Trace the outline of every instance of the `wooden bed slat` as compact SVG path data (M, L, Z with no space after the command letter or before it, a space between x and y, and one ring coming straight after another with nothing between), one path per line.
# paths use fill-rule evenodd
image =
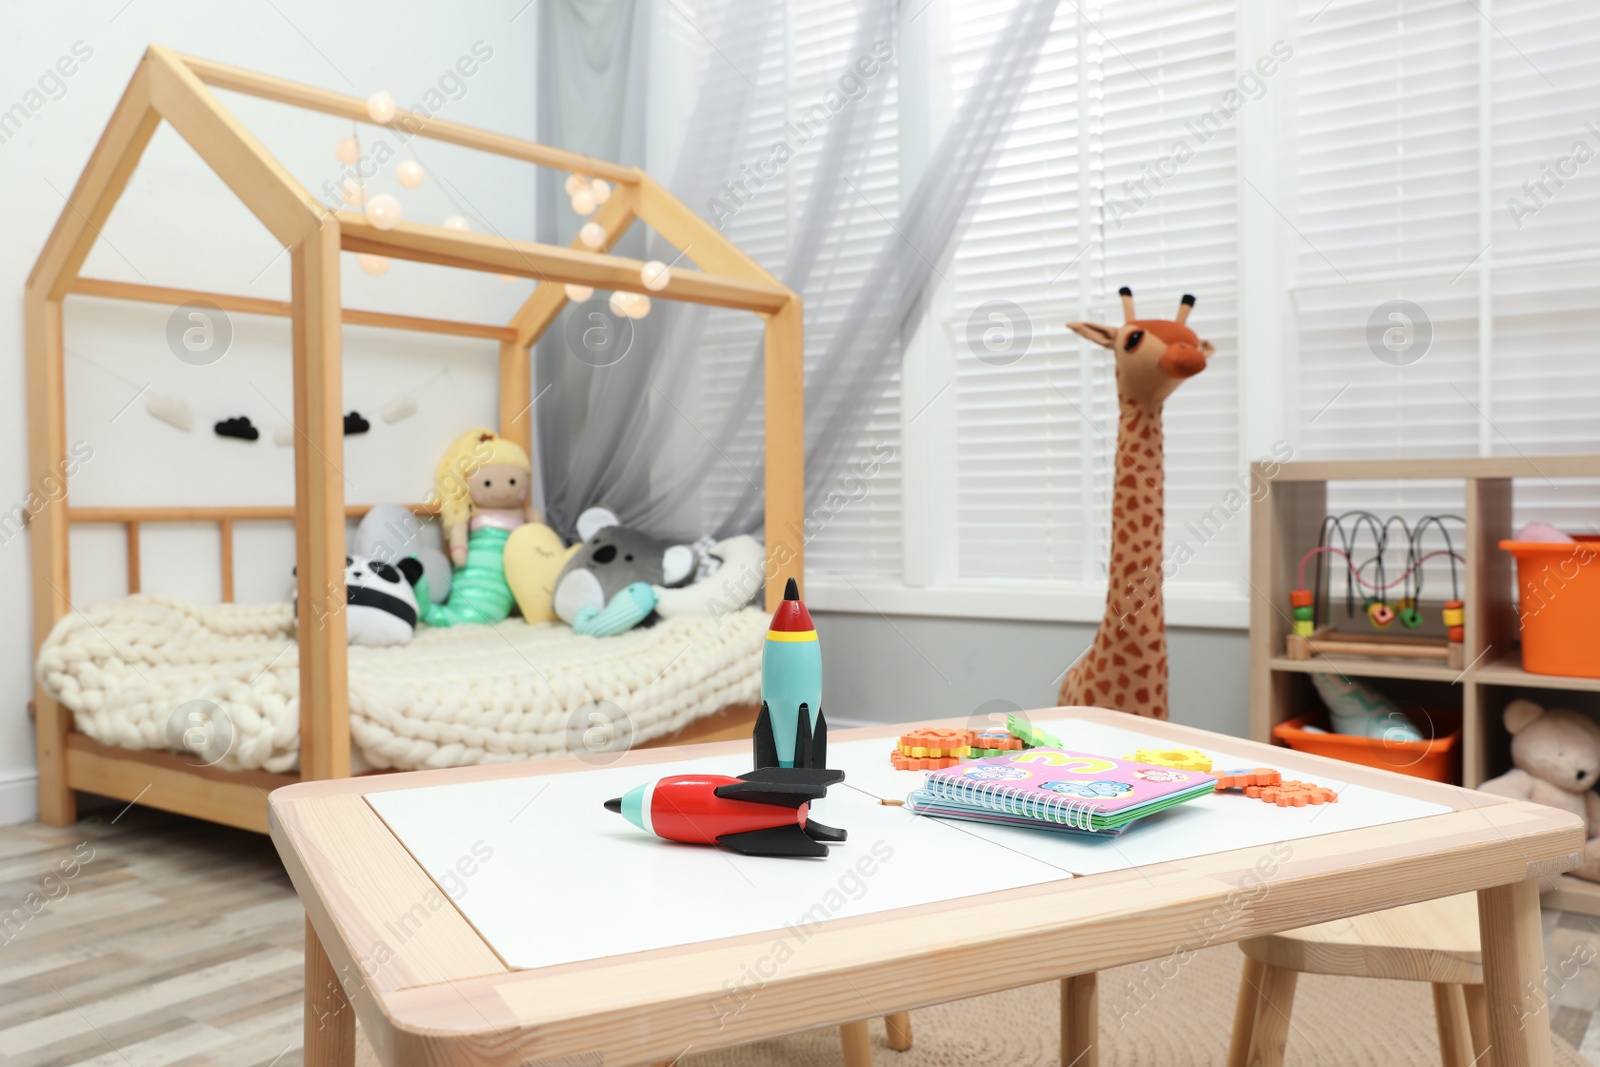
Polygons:
M233 520L224 518L219 523L221 574L221 599L223 603L232 603L234 599L234 533Z
M67 521L72 524L183 523L275 521L292 521L297 517L293 505L222 505L216 506L194 505L173 506L125 506L71 507L67 509ZM434 516L439 511L436 503L412 503L405 506L418 516ZM345 506L345 519L360 519L375 505L369 504L350 504Z
M71 294L101 298L174 305L194 300L206 300L227 311L276 317L292 318L293 304L288 301L95 278L79 278L71 287ZM512 327L345 308L341 315L345 324L480 338L499 341L515 340L517 333Z
M141 590L140 523L136 521L130 521L125 524L126 537L127 581L128 595L138 594Z
M259 141L243 126L175 55L160 46L151 45L146 54L151 76L151 98L157 110L280 243L292 247L316 232L325 209Z
M638 172L634 168L529 141L397 108L396 115L387 125L405 134L425 137L570 172L630 184L638 180ZM364 98L312 87L190 55L179 56L201 81L208 85L364 123L372 123Z
M163 751L122 749L101 743L83 734L73 733L66 737L66 779L72 788L266 834L267 830L267 795L274 789L301 781L298 776L256 771L230 771L193 764L178 754Z
M772 283L676 269L664 289L654 293L644 286L641 276L642 261L589 251L402 221L389 229L380 229L363 214L343 210L336 215L343 233L343 249L478 271L505 273L548 282L578 284L604 290L637 292L651 297L768 313L777 312L793 298L788 290Z

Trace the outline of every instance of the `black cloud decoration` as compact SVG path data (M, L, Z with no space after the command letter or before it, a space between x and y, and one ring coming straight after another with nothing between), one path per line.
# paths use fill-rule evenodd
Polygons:
M248 416L239 416L218 421L214 426L214 431L218 436L235 438L247 441L255 441L259 439L260 432L252 423Z
M371 427L371 423L357 411L353 410L344 416L343 431L346 436L363 434L369 431Z

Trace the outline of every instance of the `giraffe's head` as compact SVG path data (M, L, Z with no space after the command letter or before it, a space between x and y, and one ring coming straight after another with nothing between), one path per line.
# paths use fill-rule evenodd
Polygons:
M1201 339L1184 323L1196 300L1191 294L1182 296L1175 320L1136 319L1132 291L1124 286L1120 291L1126 321L1120 328L1097 323L1075 322L1067 324L1074 332L1115 352L1118 392L1123 398L1159 405L1183 380L1202 372L1214 350L1211 343Z

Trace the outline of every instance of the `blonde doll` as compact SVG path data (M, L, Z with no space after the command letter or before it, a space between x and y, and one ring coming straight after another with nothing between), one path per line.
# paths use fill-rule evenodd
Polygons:
M464 623L495 623L508 617L514 602L504 570L504 546L511 532L524 523L541 519L531 500L532 477L530 461L522 447L490 430L481 427L461 435L450 447L436 469L436 485L451 559L456 568L448 601L440 606L428 602L425 588L418 589L423 621L433 626L449 626Z

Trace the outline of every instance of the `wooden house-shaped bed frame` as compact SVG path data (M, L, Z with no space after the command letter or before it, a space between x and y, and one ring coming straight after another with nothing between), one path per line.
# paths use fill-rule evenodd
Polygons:
M370 124L365 101L150 46L143 57L27 281L25 299L31 484L50 484L66 458L63 304L72 294L170 304L204 298L229 311L292 318L295 492L294 507L75 507L62 494L31 514L35 655L56 622L71 610L68 530L76 523L120 524L127 530L129 593L139 591L139 531L141 523L215 522L221 535L223 600L232 600L234 523L292 519L295 524L299 615L300 776L195 766L173 753L116 750L74 731L71 713L38 689L35 699L41 818L58 826L76 821L76 789L265 832L267 791L297 780L343 777L350 773L346 621L316 590L343 596L346 520L367 508L346 503L341 473L327 457L342 456L341 323L478 337L499 343L499 431L527 447L532 443L530 348L567 303L562 283L643 293L640 261L606 254L637 217L701 269L674 268L668 285L650 296L751 311L765 318L765 527L768 533L767 603L774 608L787 578L803 574L803 344L801 299L641 170L399 109L389 128L613 183L615 193L591 216L607 234L601 250L555 246L405 222L380 230L361 212L329 211L232 116L211 88L220 88ZM81 266L161 121L167 121L291 255L292 297L287 302L81 277ZM340 252L369 253L539 281L508 325L490 325L345 309L340 294Z

